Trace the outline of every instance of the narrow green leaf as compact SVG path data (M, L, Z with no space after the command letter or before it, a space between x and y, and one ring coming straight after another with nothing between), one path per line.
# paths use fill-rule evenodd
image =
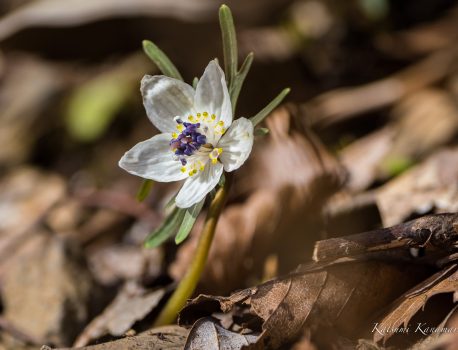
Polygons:
M145 241L145 248L154 248L158 246L168 239L177 232L181 225L186 212L186 209L175 207L173 211L170 214L165 220L160 227L150 234Z
M183 80L181 75L175 66L163 51L158 48L155 44L147 40L143 40L143 47L144 51L147 55L157 66L160 71L165 75L176 79Z
M190 207L186 209L182 223L175 238L176 245L182 243L187 237L192 229L197 218L202 209L203 205L205 201L205 197L204 199Z
M154 183L152 180L148 179L144 179L137 193L136 197L138 202L143 202L150 193Z
M233 83L237 72L238 66L238 56L236 34L232 15L231 11L227 5L221 5L219 12L219 18L222 36L223 47L224 61L225 72L228 86L231 89Z
M254 54L252 52L247 55L247 56L242 65L238 73L236 74L235 79L230 92L233 111L235 111L238 98L242 87L246 77L251 67L254 58Z
M194 77L192 84L193 88L196 89L199 81L199 78L198 77Z
M178 191L176 194L172 196L168 202L166 203L165 208L167 210L171 210L176 207L175 202L175 200L178 194Z
M268 134L271 131L267 128L260 127L255 129L254 134L256 136L264 136Z
M290 89L286 88L276 97L264 108L254 116L250 118L250 119L254 126L255 126L261 122L279 105L290 91Z

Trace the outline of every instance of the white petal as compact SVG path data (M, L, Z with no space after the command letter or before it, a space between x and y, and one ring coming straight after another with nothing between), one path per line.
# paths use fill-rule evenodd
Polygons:
M181 172L181 163L174 159L174 155L170 148L169 143L172 135L163 133L155 136L148 140L139 143L130 150L126 152L119 162L119 166L130 173L141 177L161 182L168 182L181 180L189 176L185 173Z
M240 118L235 120L229 129L220 140L217 147L223 148L223 151L219 158L224 165L224 171L230 172L239 168L247 159L252 149L253 143L253 124L247 118Z
M181 208L187 208L203 199L219 182L223 169L222 163L212 164L208 162L203 171L194 176L188 178L179 192L175 200L177 206Z
M227 87L224 73L215 59L208 64L203 75L197 84L195 98L195 108L197 112L204 112L206 111L211 114L215 114L218 120L222 120L224 123L226 128L230 126L232 122L232 108L229 93Z
M178 116L183 117L193 113L194 93L194 89L190 86L179 80L164 76L153 76L145 75L141 82L141 91L143 98L143 102L148 116L152 123L162 132L171 132L176 131L176 123L173 119Z

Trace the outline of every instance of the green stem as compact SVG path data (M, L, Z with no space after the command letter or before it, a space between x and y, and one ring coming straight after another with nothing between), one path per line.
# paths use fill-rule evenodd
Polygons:
M192 295L199 281L205 266L219 217L221 213L231 186L230 176L226 176L226 180L223 187L219 188L215 196L210 205L202 232L200 236L193 260L185 276L181 281L154 323L154 327L170 324L175 321L176 317L187 301Z

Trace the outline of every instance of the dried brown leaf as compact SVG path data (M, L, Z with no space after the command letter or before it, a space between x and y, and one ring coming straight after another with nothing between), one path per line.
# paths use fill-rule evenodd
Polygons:
M455 293L458 289L458 276L457 265L453 265L437 273L415 287L393 303L386 315L378 322L376 322L378 331L374 332L373 337L376 342L388 339L396 333L392 331L402 326L406 327L411 319L426 303L432 296L443 293Z
M197 321L194 325L188 336L184 350L198 350L202 349L215 350L238 350L251 344L254 344L259 334L241 334L230 331L221 326L217 320L208 316L207 318L203 318Z
M196 298L183 309L180 315L180 324L191 324L197 319L219 311L232 312L236 315L243 313L246 325L251 324L254 330L262 331L255 344L245 348L277 348L293 341L307 328L317 331L331 327L340 334L354 336L358 328L363 326L376 310L408 289L419 277L413 272L419 269L411 266L399 266L377 262L362 263L342 264L294 273L289 276L271 281L264 284L235 293L228 297L215 297L202 295ZM255 329L257 320L263 324L259 329Z
M5 318L14 326L32 336L58 345L71 343L79 331L88 320L90 302L95 301L94 297L96 288L84 262L83 256L77 245L65 240L58 236L44 232L34 231L35 237L29 241L34 246L16 260L5 273L2 294Z
M119 292L115 299L111 303L102 313L88 324L74 343L74 347L80 347L85 346L92 341L108 333L114 336L120 336L126 333L133 325L136 321L141 320L156 307L166 292L162 289L149 292L144 289L135 283L127 283Z

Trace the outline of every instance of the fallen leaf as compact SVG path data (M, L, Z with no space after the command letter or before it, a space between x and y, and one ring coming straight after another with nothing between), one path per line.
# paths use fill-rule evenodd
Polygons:
M74 347L80 347L85 346L92 341L101 337L108 333L114 336L120 336L126 333L137 321L141 320L155 308L163 297L165 293L164 289L159 289L155 291L148 291L144 289L135 282L131 283L128 282L118 293L116 297L106 309L97 317L88 324L74 343Z
M432 276L406 293L391 305L390 309L383 318L376 322L378 331L373 332L373 337L374 341L378 342L382 340L385 341L395 334L392 330L402 327L407 327L410 320L419 310L423 308L426 303L432 296L443 293L455 293L458 289L458 276L457 265L452 265Z
M198 350L202 349L215 350L238 350L255 342L258 336L257 334L241 334L230 331L222 327L216 319L209 317L203 318L197 321L194 325L188 336L184 350Z
M88 320L89 314L89 305L95 294L96 287L84 263L82 252L74 245L56 235L35 231L35 239L31 241L33 248L16 260L5 273L2 294L5 317L12 325L36 338L43 339L54 344L69 344Z
M404 292L414 284L418 282L424 274L419 267L406 265L402 266L373 261L336 265L297 272L283 278L276 279L260 285L234 293L228 297L217 297L201 295L194 299L181 311L179 321L180 325L191 325L199 318L211 315L216 312L243 314L241 329L247 324L256 325L260 322L263 326L250 328L261 333L254 344L246 347L246 349L278 348L293 341L306 329L311 329L313 334L331 326L338 333L348 337L353 337L359 328L366 325L366 323L378 309ZM235 323L240 317L233 317Z

